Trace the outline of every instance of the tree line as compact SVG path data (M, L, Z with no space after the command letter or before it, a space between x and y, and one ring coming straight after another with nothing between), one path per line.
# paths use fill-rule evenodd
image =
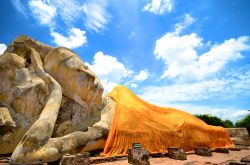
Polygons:
M202 120L206 123L210 125L219 126L221 126L227 128L244 127L249 128L250 126L250 114L246 115L245 117L238 121L234 124L232 121L228 120L224 120L219 118L219 117L207 114L196 114L195 116L198 118Z

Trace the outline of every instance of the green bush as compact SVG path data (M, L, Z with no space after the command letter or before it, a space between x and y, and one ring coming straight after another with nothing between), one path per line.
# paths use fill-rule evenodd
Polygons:
M206 114L196 114L195 116L200 119L204 121L206 123L210 125L219 126L221 126L227 128L233 128L234 126L233 122L229 120L225 120L225 121L215 116L210 115Z
M250 125L250 114L247 115L247 116L240 120L236 122L235 126L238 127L248 127L249 129Z
M224 122L225 128L234 128L235 127L232 121L228 120L225 120Z

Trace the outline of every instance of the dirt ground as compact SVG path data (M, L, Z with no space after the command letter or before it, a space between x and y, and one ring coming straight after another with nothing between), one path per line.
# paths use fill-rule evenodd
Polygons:
M240 162L241 159L247 156L250 156L250 146L240 151L229 151L229 153L218 153L212 152L213 156L211 157L205 157L196 155L192 152L187 153L187 160L183 161L171 159L168 157L164 157L154 158L150 157L150 165L205 165L203 164L210 165L216 165L214 164L223 165L228 165L230 161L231 162ZM120 158L117 159L119 160L106 159L99 157L91 157L90 160L90 164L107 165L129 165L126 157ZM9 157L5 157L0 158L0 165L9 165L8 161ZM44 165L47 165L47 163L44 163ZM57 163L53 163L53 164L59 164ZM94 162L98 162L99 163L94 163ZM250 165L250 163L246 164Z
M155 158L150 158L150 165L202 165L207 164L209 165L214 164L225 165L229 164L229 162L233 161L240 162L241 158L245 157L249 155L250 155L250 150L243 150L239 151L231 151L228 153L214 153L213 151L213 156L211 157L206 157L198 156L194 154L188 154L187 156L187 160L183 161L178 160L174 160L167 157ZM108 162L99 164L100 165L129 165L128 160L126 159L122 160L120 160L112 162Z

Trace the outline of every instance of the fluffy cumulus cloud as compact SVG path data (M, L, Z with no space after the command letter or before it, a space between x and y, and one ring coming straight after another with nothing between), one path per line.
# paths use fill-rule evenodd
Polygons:
M88 64L90 68L90 69L94 71L100 79L104 87L106 93L112 90L117 84L121 83L123 78L127 77L130 73L130 71L129 70L125 68L124 64L119 61L118 60L117 58L109 55L105 55L103 52L99 51L94 56L94 60L92 64Z
M110 16L106 9L107 5L107 1L105 0L97 0L95 1L89 0L85 2L83 6L83 10L86 16L85 21L85 26L90 29L95 30L93 31L97 32L103 29L108 22Z
M41 0L33 0L29 1L29 6L31 11L34 15L34 17L36 17L42 25L43 24L51 24L53 19L56 15L56 9L55 7L48 4Z
M53 38L53 42L58 46L63 46L72 49L77 48L82 46L87 42L86 33L86 32L78 28L72 27L69 29L66 36L59 33L55 31L56 27L55 24L56 20L55 18L58 14L65 23L66 25L70 25L78 18L80 13L82 10L81 6L79 1L75 0L67 0L63 1L51 0L30 0L29 3L30 10L32 11L33 15L41 24L48 25L50 28L50 34Z
M149 2L143 7L143 11L146 11L161 15L162 14L169 12L171 12L173 10L174 4L174 0L150 0L150 2Z
M0 55L6 50L7 46L4 44L0 44Z
M208 106L206 105L207 101L214 101L214 98L218 98L222 101L229 102L227 101L240 99L239 97L245 98L250 96L249 88L250 88L250 70L249 65L236 68L229 70L227 66L233 62L246 57L245 52L250 50L249 36L242 36L227 39L220 43L213 43L212 41L204 42L202 37L195 33L185 34L183 31L196 21L190 14L185 14L182 21L174 25L174 29L172 32L168 32L156 41L154 52L155 58L163 61L165 65L161 78L168 80L166 84L146 86L139 90L139 95L146 100L152 103L166 106L170 106L186 110L194 114L198 113L215 115L224 119L229 119L235 121L247 114L248 110L233 108L235 107L226 105Z
M126 82L125 81L125 86L127 86L135 89L136 88L138 87L138 83L143 84L143 80L144 81L148 79L150 75L148 71L145 69L143 70L142 70L137 73L133 71L130 71L130 78L129 76Z
M53 30L51 30L51 35L53 38L54 43L56 43L58 47L59 46L63 46L72 49L77 48L87 43L86 32L81 30L77 28L71 28L67 36L61 35L60 33L56 32Z
M216 73L222 69L227 64L232 61L234 61L243 57L241 53L244 51L249 50L250 47L248 43L250 38L247 36L240 36L242 37L228 39L221 43L212 45L210 49L203 53L199 54L197 49L205 47L206 45L201 37L195 33L188 34L184 35L180 35L183 29L190 25L193 21L192 17L186 15L184 21L181 23L176 24L176 28L174 32L169 32L157 40L156 43L154 53L156 58L164 61L165 65L165 70L161 78L169 78L196 79L203 79L210 75Z
M149 74L146 70L142 70L136 75L135 76L135 81L143 81L147 79L149 75Z

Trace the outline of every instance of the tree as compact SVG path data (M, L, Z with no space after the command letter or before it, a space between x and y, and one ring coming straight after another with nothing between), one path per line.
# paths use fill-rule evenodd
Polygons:
M247 115L247 116L242 119L238 121L237 121L235 125L237 126L235 127L244 127L249 128L250 126L250 114Z
M215 116L214 116L207 114L196 114L195 116L200 119L204 121L206 123L210 125L219 126L221 126L227 128L233 128L234 126L233 122L229 120L225 120L225 121Z
M219 126L225 127L223 120L222 120L219 118L218 117L207 114L197 114L199 115L194 115L197 117L202 120L206 123L210 125Z
M225 127L228 128L234 128L235 127L232 121L228 120L225 120L224 123Z

